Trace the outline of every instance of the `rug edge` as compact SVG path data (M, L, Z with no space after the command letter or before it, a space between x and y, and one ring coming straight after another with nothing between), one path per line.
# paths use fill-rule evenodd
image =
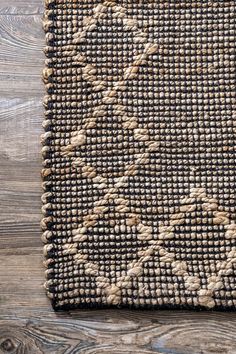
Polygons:
M43 99L44 115L42 126L45 132L41 136L41 144L42 168L41 175L43 192L41 197L42 205L42 214L43 216L40 224L42 232L41 239L44 245L43 249L45 273L45 278L44 287L46 291L46 294L51 301L53 309L56 309L56 303L54 285L54 261L53 257L54 249L54 244L52 240L52 206L51 201L52 197L51 186L51 181L52 167L50 155L51 147L51 138L52 134L51 129L51 123L52 113L50 105L52 96L52 85L51 78L53 74L53 70L50 66L50 58L49 54L53 40L53 5L55 4L55 0L44 0L44 13L42 21L42 25L45 35L45 47L44 45L45 63L42 73L42 78L45 89L45 94Z

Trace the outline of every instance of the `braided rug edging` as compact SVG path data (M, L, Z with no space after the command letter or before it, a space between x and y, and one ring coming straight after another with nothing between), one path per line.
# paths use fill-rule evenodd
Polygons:
M45 0L45 8L43 22L43 28L45 32L45 38L46 44L44 51L46 58L45 63L45 67L43 71L43 81L45 85L46 94L44 97L43 103L45 110L45 118L43 122L44 133L41 136L43 164L43 168L41 173L43 182L42 186L44 191L41 198L43 204L42 207L42 211L43 217L41 221L41 228L43 232L41 238L44 245L43 252L45 258L44 265L46 269L45 272L45 276L46 280L43 287L46 289L46 293L48 297L52 302L53 308L55 304L54 298L55 294L54 284L52 280L54 273L54 261L53 257L54 251L54 244L52 240L52 233L51 229L52 225L52 203L53 194L51 190L52 181L51 178L51 169L52 165L51 156L51 144L52 134L51 125L52 115L50 99L52 99L53 85L51 81L53 70L51 67L50 54L50 47L53 43L53 18L52 7L56 0Z

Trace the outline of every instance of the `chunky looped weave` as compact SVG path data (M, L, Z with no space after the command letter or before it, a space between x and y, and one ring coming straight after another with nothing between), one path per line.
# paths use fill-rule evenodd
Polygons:
M46 289L55 309L110 306L216 308L221 309L236 308L236 205L235 201L236 185L235 145L236 123L236 92L235 37L236 1L182 0L47 0L44 24L46 35L46 65L43 75L46 88L43 145L44 166L43 173L44 185L42 222L46 272Z

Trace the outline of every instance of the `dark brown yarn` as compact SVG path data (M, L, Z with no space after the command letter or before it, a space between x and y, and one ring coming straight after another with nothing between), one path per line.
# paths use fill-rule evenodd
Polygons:
M44 166L43 173L44 184L42 225L47 279L45 286L55 308L110 306L162 307L166 306L198 308L235 308L236 300L235 278L236 272L235 135L236 131L235 114L236 103L235 84L236 73L235 58L235 42L236 1L180 0L139 1L123 0L46 0L44 25L46 33L46 65L43 75L46 88L43 145Z

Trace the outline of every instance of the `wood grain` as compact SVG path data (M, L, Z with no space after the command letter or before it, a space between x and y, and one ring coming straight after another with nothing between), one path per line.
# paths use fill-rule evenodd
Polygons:
M42 86L41 77L44 60L43 48L45 44L41 15L34 15L30 16L26 15L0 15L0 32L1 36L0 43L0 88L1 96L29 98L41 97L42 93Z
M44 277L42 250L40 234L41 183L40 179L41 161L39 137L42 131L43 108L41 102L44 92L41 77L44 57L42 51L44 36L41 26L42 0L0 0L0 89L1 93L0 104L0 353L48 353L119 354L123 353L142 354L158 353L167 354L211 354L215 353L232 354L236 353L236 313L167 311L141 311L113 310L77 311L54 313L43 289Z
M44 5L43 4L43 0L7 0L9 1L4 0L0 0L0 15L3 14L20 14L29 15L38 14L42 14L43 12Z
M187 312L141 312L119 310L113 311L83 311L65 314L60 313L55 316L39 310L32 318L27 318L23 312L18 314L16 324L15 315L3 316L0 325L3 324L3 328L0 332L0 347L21 348L25 350L16 352L37 353L87 353L91 354L108 353L133 353L142 354L155 353L182 354L219 353L230 354L235 353L235 321L229 320L223 314L203 313L195 314Z

